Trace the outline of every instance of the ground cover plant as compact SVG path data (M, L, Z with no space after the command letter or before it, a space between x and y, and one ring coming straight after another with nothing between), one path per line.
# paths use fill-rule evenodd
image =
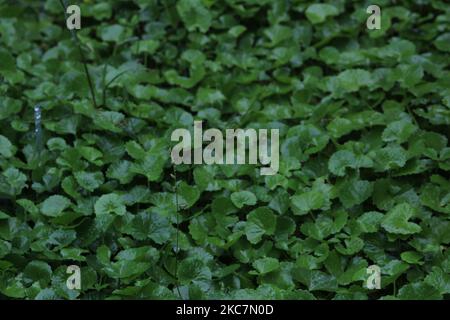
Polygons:
M0 299L448 299L450 294L450 145L450 5L444 0L375 1L382 11L380 30L369 30L366 26L368 1L234 0L196 0L72 1L82 9L82 28L75 33L68 30L61 1L1 1L0 6ZM202 120L208 128L277 128L280 132L280 169L276 175L261 176L258 165L172 165L170 158L170 134L177 128L192 128L194 120ZM381 268L381 289L366 288L367 267L375 265ZM67 267L73 265L81 268L81 290L67 288Z

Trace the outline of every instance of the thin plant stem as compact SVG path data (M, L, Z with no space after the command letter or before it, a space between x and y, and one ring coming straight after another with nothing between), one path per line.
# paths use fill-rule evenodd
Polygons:
M71 32L73 38L77 45L80 56L82 60L82 62L87 79L94 107L97 108L97 106L93 84L88 68L86 61L86 59L81 46L81 42L80 42L76 32L72 29ZM60 0L60 3L64 10L64 14L67 21L67 13L66 11L67 7L64 0Z
M120 73L112 78L108 83L104 84L103 93L103 105L106 105L106 93L109 86L117 79L124 74L127 70L125 70ZM104 81L106 80L105 78Z
M178 198L177 179L175 166L173 166L173 171L174 185L175 183L174 189L175 193L176 211L176 240L175 261L175 271L176 287L178 294L180 297L181 300L183 298L179 289L178 270L178 262L179 242L179 207Z

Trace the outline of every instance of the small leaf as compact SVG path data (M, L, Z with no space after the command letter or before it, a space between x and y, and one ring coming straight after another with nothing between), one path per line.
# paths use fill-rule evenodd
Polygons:
M9 140L9 139L2 135L0 135L0 155L1 155L6 158L8 158L12 157L15 153L16 150Z
M83 188L91 192L92 192L99 187L104 183L104 178L102 172L92 172L80 171L74 173L75 178L78 184Z
M442 299L442 297L438 290L432 286L424 282L414 282L409 284L404 285L399 291L397 297L403 300L438 300Z
M193 31L198 28L201 32L205 32L209 29L212 22L212 18L211 14L209 10L205 8L201 0L179 0L176 6L178 12L182 20L186 26L189 31Z
M361 204L371 196L373 189L373 185L371 182L364 180L358 180L354 178L349 178L339 185L339 198L343 205L347 208L357 205Z
M63 196L59 195L53 195L48 198L42 203L41 204L41 213L47 216L54 217L60 216L64 210L68 208L71 204L70 200Z
M253 266L259 274L265 274L273 271L278 269L280 264L279 263L278 259L267 257L265 258L259 259L253 262Z
M250 212L247 216L247 221L245 227L245 232L248 240L252 243L258 243L261 239L263 235L270 235L274 234L276 227L276 217L270 209L265 207L261 207L254 210Z
M257 201L256 197L252 192L248 191L242 191L238 192L235 192L231 194L231 200L233 203L237 208L241 208L245 205L251 206L256 204Z
M306 16L311 23L316 24L324 22L328 16L334 16L339 14L339 12L337 8L333 5L329 4L312 4L307 8L306 13L305 11Z
M320 209L325 203L325 195L318 191L309 191L298 195L294 195L291 199L291 206L293 211L295 215L304 215L310 212L310 211Z
M116 194L112 193L110 194L102 195L96 202L94 207L96 216L97 215L111 214L120 215L124 215L126 211L126 208L124 204L123 205L123 200Z
M404 204L399 204L389 211L384 218L381 225L385 230L391 233L397 234L401 234L405 235L417 233L422 230L420 226L414 223L407 221L415 215L413 207L407 203L402 203Z
M43 283L47 283L51 280L52 271L51 267L45 262L35 260L37 261L32 261L25 267L24 271L24 275L25 279L29 280L32 282L36 281L40 281Z

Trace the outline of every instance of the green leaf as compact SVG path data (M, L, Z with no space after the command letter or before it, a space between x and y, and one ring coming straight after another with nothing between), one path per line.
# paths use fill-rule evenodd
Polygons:
M65 259L76 261L86 261L86 258L81 254L89 252L88 251L83 249L77 248L65 248L61 250L61 256Z
M369 156L374 160L374 169L377 171L385 171L399 168L403 167L408 159L408 156L405 150L400 146L393 146L391 147L387 147L369 152Z
M100 159L103 155L100 151L95 148L86 146L82 146L84 147L78 147L77 149L84 158L90 162L97 165L101 165L102 163Z
M125 160L121 160L123 161L118 161L111 164L107 171L106 176L109 178L118 180L121 184L126 184L132 181L134 174L130 170L132 166L132 162Z
M344 255L353 255L360 251L364 246L364 242L361 238L357 237L352 237L344 240L345 245L344 247L341 243L336 246L336 250L340 253Z
M5 256L10 253L12 247L10 243L6 241L0 239L0 259L4 257Z
M157 155L149 154L145 154L144 158L136 163L133 164L130 171L134 173L142 174L142 175L146 176L149 181L156 181L160 178L162 171L163 173L163 168L165 164L165 160L161 154Z
M316 24L324 22L329 16L335 16L339 14L339 13L338 9L334 6L330 4L312 4L307 8L306 13L305 11L306 16L311 23Z
M95 203L94 209L95 209L95 215L113 214L121 216L125 214L126 208L124 204L122 199L116 194L112 193L110 194L102 195Z
M150 263L143 262L139 262L124 260L119 260L121 261L114 262L106 266L105 266L104 270L107 275L115 279L120 279L134 277L141 275L145 272L151 267Z
M109 25L102 28L100 32L100 36L103 41L114 42L118 43L126 39L126 30L122 25L116 24L112 24L114 25Z
M183 284L190 284L193 280L193 282L206 281L211 280L212 274L210 270L203 261L195 257L189 257L180 262L178 273L179 280Z
M7 51L2 48L1 50L0 48L0 73L7 71L7 72L11 72L15 71L15 64L16 66L15 60L11 54Z
M414 208L410 205L406 203L401 203L403 204L399 204L393 208L387 213L382 221L381 226L387 231L391 233L405 235L417 233L423 229L415 223L407 221L411 218L415 216L415 212Z
M242 191L238 192L235 192L231 194L231 200L236 207L240 209L241 208L246 205L251 206L255 205L257 201L256 197L252 192L248 191Z
M179 0L176 6L178 12L188 31L193 31L198 28L201 32L206 32L210 28L212 21L212 17L210 12L203 4L201 0Z
M92 172L80 171L74 173L75 178L78 184L83 188L91 192L100 187L104 182L104 178L102 173L100 172Z
M19 195L26 186L27 178L22 172L15 168L9 168L4 171L0 177L0 194L3 193L12 196Z
M97 260L102 264L106 265L109 264L111 256L111 252L109 248L107 246L103 245L99 247L98 246L96 253Z
M403 300L438 300L442 299L442 297L438 290L428 284L424 282L413 282L415 283L408 284L402 287L399 291L397 297Z
M155 263L157 262L159 258L159 254L158 250L150 246L142 246L144 247L135 248L131 248L120 251L116 256L115 259L120 260L136 261L143 262L151 262Z
M325 196L322 192L316 191L309 191L298 195L294 195L291 199L291 204L292 210L295 215L304 215L310 212L310 211L320 209L325 203Z
M382 137L384 141L390 142L394 141L398 143L402 143L408 140L411 135L417 131L417 127L408 121L404 120L395 121L390 123L383 132Z
M54 195L49 197L45 200L45 201L41 203L40 208L41 212L45 215L51 217L56 217L60 216L63 212L65 210L71 206L71 204L70 200L63 196L59 195Z
M200 196L200 192L198 188L195 186L191 186L186 183L183 180L178 187L178 199L180 208L186 209L191 207L196 203Z
M371 212L367 212L360 216L357 220L358 224L360 227L362 232L367 233L373 233L378 231L382 220L385 217L382 213L374 211L369 211Z
M402 252L401 255L400 254L402 260L410 264L420 264L420 260L422 259L422 255L417 252L413 251L404 251L406 252Z
M6 158L8 158L12 157L15 153L15 147L13 146L8 138L2 135L0 135L0 155L1 155Z
M245 233L248 240L252 243L257 243L261 240L263 235L270 235L274 234L276 226L276 217L270 209L265 207L260 207L250 212L247 216L247 221L245 227Z
M307 286L309 291L325 291L332 292L337 289L337 281L335 277L318 270L299 269L295 271L295 277L302 283Z
M122 121L126 118L125 117L122 113L114 111L98 111L100 112L96 112L93 116L93 120L96 126L97 126L102 129L113 132L118 133L122 131L121 126Z
M10 217L9 215L2 211L0 211L0 220L9 219Z
M450 292L450 275L442 270L442 269L436 266L432 268L432 272L426 276L424 282L429 285L436 289L440 294L449 294Z
M56 290L54 290L50 288L46 288L42 290L36 295L35 300L58 300L59 297L55 291Z
M280 265L278 260L274 258L266 257L267 258L262 258L255 261L252 264L258 274L265 274L274 271L278 269Z
M51 278L52 274L52 270L51 267L45 262L36 260L31 262L25 267L24 272L24 278L32 282L39 281L45 284L49 282Z
M26 291L24 286L20 280L18 279L13 278L8 280L7 282L4 286L0 287L0 292L8 297L15 298L22 298L26 297Z
M132 51L137 53L139 54L141 53L154 54L155 52L159 47L160 46L160 42L156 40L149 39L147 40L142 40L135 43L132 47Z
M339 185L339 198L343 205L347 208L360 204L367 200L371 196L373 189L373 185L371 182L364 180L358 180L354 178L350 178L352 179L347 179Z
M449 45L450 39L450 34L449 32L447 33L442 34L435 39L434 44L440 51L449 52L450 52L450 43Z
M338 176L344 176L346 172L345 171L346 168L351 168L355 169L364 168L369 168L373 166L373 162L369 157L362 155L356 155L352 152L347 150L340 150L333 154L329 161L328 167L330 171L334 174Z
M330 78L326 85L327 90L332 92L336 94L348 93L355 92L359 90L363 87L370 87L373 83L373 78L370 72L366 70L360 69L352 69L343 71L336 76Z
M135 239L140 240L152 239L155 243L161 244L166 242L170 239L171 235L171 230L170 225L168 220L157 213L141 212L136 215L124 230L127 233L133 236Z

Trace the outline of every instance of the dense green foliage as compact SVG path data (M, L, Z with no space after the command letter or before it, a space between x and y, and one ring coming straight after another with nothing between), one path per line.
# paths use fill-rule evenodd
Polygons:
M366 29L368 1L329 0L324 5L312 0L188 0L80 1L83 28L77 32L91 74L97 107L93 103L76 40L65 26L64 12L58 0L36 1L2 1L0 10L0 299L16 298L43 299L179 298L194 299L228 298L301 299L447 299L450 294L450 144L450 6L446 0L376 0L382 11L382 30ZM257 165L179 165L174 169L170 160L170 133L177 128L192 128L193 119L202 119L208 128L280 128L280 172L274 176L261 176ZM380 265L383 287L378 291L365 288L367 266ZM68 265L81 266L82 290L69 290L66 286ZM42 133L35 125L35 105L41 105Z

